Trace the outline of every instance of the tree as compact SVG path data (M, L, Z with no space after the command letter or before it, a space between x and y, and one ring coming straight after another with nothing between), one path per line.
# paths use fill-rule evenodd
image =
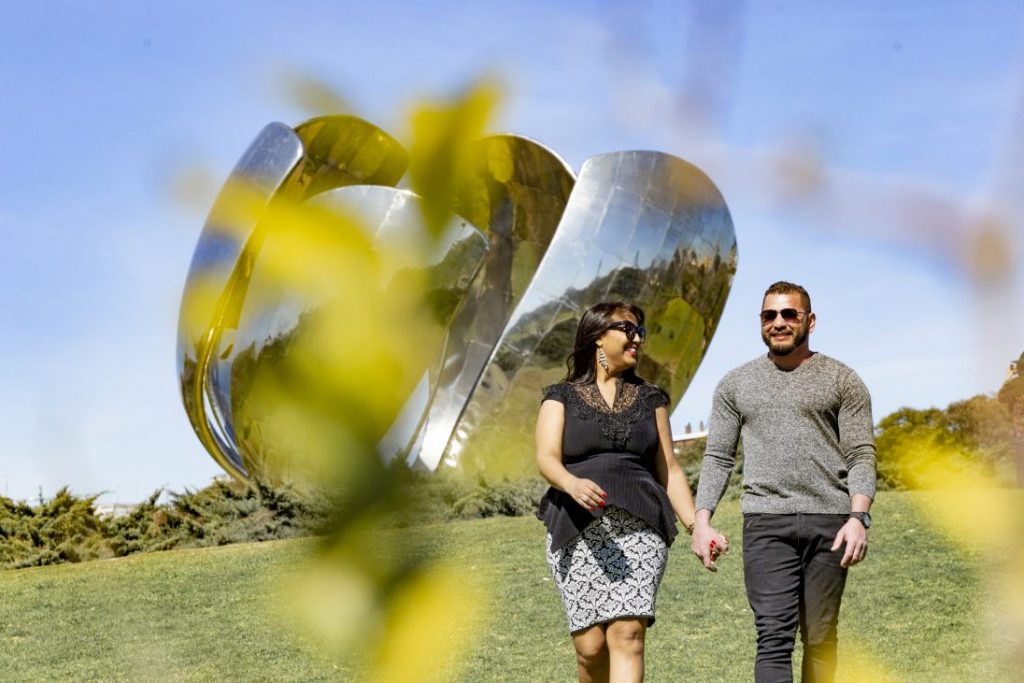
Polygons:
M883 418L876 427L876 446L878 457L878 477L883 486L899 489L916 488L922 485L922 468L937 461L955 471L972 472L990 478L1009 480L1013 461L1011 438L1012 431L1009 411L994 397L980 395L951 404L946 409L932 408L922 410L904 407Z

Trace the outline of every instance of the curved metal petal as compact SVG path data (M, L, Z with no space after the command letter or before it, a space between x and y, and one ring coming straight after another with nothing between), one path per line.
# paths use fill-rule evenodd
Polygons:
M395 140L370 123L352 116L314 118L292 130L282 124L270 124L256 139L237 166L215 203L196 249L185 290L179 324L179 375L188 418L204 446L228 473L243 479L247 474L233 425L232 410L231 362L235 349L234 337L253 266L267 234L258 227L262 211L277 196L287 196L293 201L351 182L396 184L407 168L407 154Z
M436 363L442 352L446 333L489 249L485 236L466 221L454 217L440 237L431 237L422 220L421 199L410 192L382 186L358 185L331 190L318 195L311 203L329 209L331 214L346 217L363 230L375 250L388 253L379 273L384 290L397 286L414 271L428 286L426 301L430 309L430 323L416 339L417 357ZM255 261L239 317L235 338L237 350L220 362L227 369L220 381L232 388L233 414L240 437L237 443L248 475L275 480L294 480L290 459L268 446L261 423L267 417L245 405L264 363L275 363L283 353L290 353L303 324L325 314L329 307L370 293L366 291L310 290L281 278L267 262L273 259L262 258ZM382 440L381 451L385 456L407 451L423 418L423 405L416 410L409 407ZM407 397L428 364L406 364L400 377L390 377L388 391ZM286 248L287 236L271 231L263 246L263 253L268 255ZM317 267L344 267L344 242L331 254L324 254ZM329 384L332 364L321 357L307 357L304 362L323 369L318 384ZM374 343L372 338L361 338L357 328L352 339L338 339L336 344L349 347L357 354L361 345Z
M223 469L236 476L242 476L242 461L230 445L232 437L210 426L218 423L208 411L208 403L204 396L205 363L200 367L200 360L210 343L218 301L234 270L244 245L252 230L252 220L281 187L302 155L302 142L292 129L280 123L271 123L260 132L233 169L212 208L195 249L183 292L178 330L177 361L181 393L188 418L201 442ZM237 205L243 201L256 210L247 211Z
M381 129L366 121L352 116L341 115L317 117L296 126L295 131L304 144L305 156L288 182L288 190L297 199L307 199L315 195L335 188L356 185L396 186L404 175L409 163L408 154L397 141Z
M511 135L496 135L479 140L472 148L473 160L468 176L461 185L455 211L488 233L490 251L461 311L452 324L446 353L441 365L420 444L412 451L413 464L433 470L437 465L470 395L473 391L511 313L522 297L550 243L575 182L571 168L551 150L528 138Z
M680 398L700 362L717 325L736 269L736 240L728 208L714 184L697 167L672 156L654 152L623 152L592 157L583 166L556 234L528 290L513 313L462 416L445 453L445 463L520 472L532 463L533 443L531 435L539 399L539 388L564 376L564 362L571 348L581 312L594 302L620 299L638 302L646 310L650 333L637 373L665 388L674 400Z

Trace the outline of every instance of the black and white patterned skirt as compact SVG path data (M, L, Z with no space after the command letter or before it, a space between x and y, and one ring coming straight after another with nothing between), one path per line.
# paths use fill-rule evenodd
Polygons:
M571 634L593 625L624 617L648 617L648 626L654 623L656 594L666 568L668 549L663 539L644 521L617 507L609 507L601 517L588 524L581 534L560 550L551 551L551 534L547 536L547 560L560 593Z

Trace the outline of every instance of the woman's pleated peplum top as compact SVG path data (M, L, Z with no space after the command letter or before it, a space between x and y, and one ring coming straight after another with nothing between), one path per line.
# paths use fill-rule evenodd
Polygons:
M674 514L665 489L657 480L655 467L659 442L654 410L671 402L668 395L657 386L636 378L620 378L616 382L615 398L610 409L595 383L581 384L563 382L543 387L543 400L556 400L563 404L565 417L562 444L563 462L570 474L596 482L607 494L606 504L621 508L646 522L670 545L677 534ZM589 512L565 493L552 487L542 497L537 514L552 535L551 550L561 549L577 536L591 522L603 514L602 507Z

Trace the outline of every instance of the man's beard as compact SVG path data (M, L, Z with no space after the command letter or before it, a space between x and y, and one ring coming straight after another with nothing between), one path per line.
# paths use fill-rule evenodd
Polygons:
M808 334L807 330L802 330L794 335L790 341L779 343L773 343L769 333L762 333L763 340L768 347L772 355L777 356L787 356L806 341Z

